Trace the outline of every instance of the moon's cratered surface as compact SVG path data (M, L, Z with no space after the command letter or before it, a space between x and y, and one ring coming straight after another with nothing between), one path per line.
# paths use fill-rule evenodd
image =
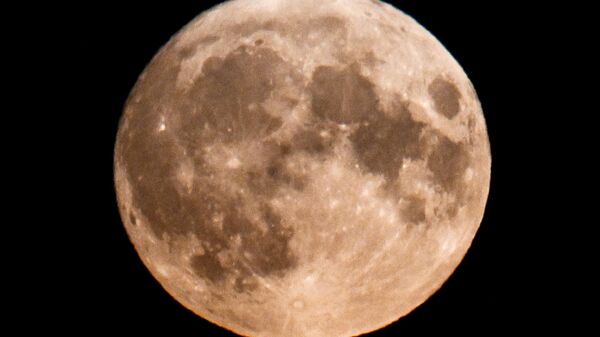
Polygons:
M195 313L238 334L250 336L349 336L373 331L402 317L423 302L443 284L464 256L480 224L489 189L491 158L484 118L477 96L467 76L446 49L425 29L394 7L377 1L359 0L236 0L222 4L196 18L165 45L142 73L125 107L115 145L115 177L119 208L127 231L145 265L172 296Z

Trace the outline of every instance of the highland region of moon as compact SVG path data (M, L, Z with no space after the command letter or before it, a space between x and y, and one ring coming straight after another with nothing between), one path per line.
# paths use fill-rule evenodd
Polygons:
M484 117L473 86L453 57L432 35L411 18L386 3L366 0L232 0L201 14L177 34L158 53L140 76L125 106L116 140L114 162L117 198L125 228L141 259L161 285L179 302L203 318L245 336L352 336L376 330L407 314L438 290L464 257L481 222L489 188L491 158Z

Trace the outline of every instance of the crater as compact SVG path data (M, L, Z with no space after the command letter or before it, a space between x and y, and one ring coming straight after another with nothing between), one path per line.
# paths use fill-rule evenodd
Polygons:
M131 224L135 226L136 224L137 226L137 220L133 212L130 211L129 214L129 220Z
M433 100L436 111L447 118L450 119L454 118L459 112L460 108L460 102L461 94L455 85L449 81L441 77L438 77L428 85L428 91L429 94Z

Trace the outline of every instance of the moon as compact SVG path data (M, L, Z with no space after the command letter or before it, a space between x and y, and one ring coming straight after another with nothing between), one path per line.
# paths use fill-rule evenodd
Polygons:
M142 261L167 292L195 314L238 334L248 336L350 336L372 332L406 315L430 297L453 272L466 253L481 222L489 190L491 158L484 116L474 88L459 64L426 29L391 5L370 0L233 0L205 11L170 39L141 74L126 103L116 139L114 165L117 199L124 226Z

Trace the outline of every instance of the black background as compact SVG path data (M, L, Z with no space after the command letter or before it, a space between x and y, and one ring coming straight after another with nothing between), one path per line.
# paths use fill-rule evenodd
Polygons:
M562 147L547 131L557 124L568 124L557 116L558 106L550 102L566 84L557 80L560 72L560 52L572 43L560 26L555 24L558 12L569 17L570 12L547 4L524 6L518 1L478 2L422 1L393 1L395 5L414 18L440 40L461 65L475 86L483 107L492 148L492 182L487 208L479 231L462 263L438 292L407 316L369 336L404 336L469 333L479 334L537 332L558 327L566 318L569 309L558 305L560 289L552 279L564 272L565 261L545 244L553 230L552 224L563 220L549 200L562 187L553 170L560 160L548 162ZM53 25L60 28L44 51L49 54L59 53L54 80L68 99L63 113L57 113L61 126L53 135L60 145L62 157L49 156L48 161L70 163L65 167L57 164L54 198L63 210L62 239L55 249L60 252L61 269L52 268L44 273L57 282L53 292L56 311L49 324L59 328L84 332L104 331L167 332L171 335L230 336L235 335L206 321L186 309L168 295L144 267L128 238L118 214L112 173L113 147L122 108L139 75L155 53L181 28L202 11L213 6L208 2L171 0L162 2L83 2L51 10L60 12L52 17Z

